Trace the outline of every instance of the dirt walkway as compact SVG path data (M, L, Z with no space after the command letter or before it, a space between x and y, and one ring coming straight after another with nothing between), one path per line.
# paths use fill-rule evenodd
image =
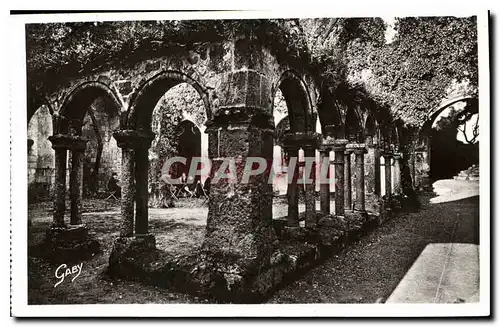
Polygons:
M479 197L475 196L451 202L429 203L430 197L422 198L423 207L419 212L402 215L390 221L356 243L349 246L337 255L329 259L323 264L306 273L303 277L275 293L269 303L372 303L384 300L389 296L427 244L452 242L469 243L479 244L478 224L479 220ZM455 221L457 224L454 239L450 241Z

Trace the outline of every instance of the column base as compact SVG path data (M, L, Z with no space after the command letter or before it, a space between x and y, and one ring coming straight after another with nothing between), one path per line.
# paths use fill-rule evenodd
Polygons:
M135 234L135 242L145 249L155 249L156 247L156 241L154 235L147 233L149 234Z
M64 263L77 262L90 259L101 251L99 242L89 232L88 228L84 225L70 225L63 227L58 227L54 226L48 229L42 242L38 247L40 251L35 251L37 255L42 257L51 262L59 262Z
M345 217L347 224L347 230L350 231L354 230L358 230L365 224L368 217L368 215L366 211L346 210Z

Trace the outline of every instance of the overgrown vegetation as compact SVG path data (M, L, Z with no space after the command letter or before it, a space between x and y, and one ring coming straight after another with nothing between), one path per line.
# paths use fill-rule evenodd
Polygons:
M312 63L322 80L339 99L350 99L347 104L358 105L365 98L369 98L377 102L378 106L390 106L394 119L401 118L408 124L420 125L427 119L430 111L436 108L445 96L455 88L464 86L471 95L477 95L478 75L477 38L476 17L459 18L455 17L409 17L396 19L394 28L396 33L391 43L385 41L386 23L379 18L340 19L334 20L309 20L304 23L309 29L308 37L312 55Z
M269 49L278 61L302 67L312 73L321 89L332 93L342 106L356 106L374 102L380 107L390 108L395 118L401 118L408 124L420 125L454 85L466 85L474 96L477 92L477 30L475 17L408 17L396 19L394 40L388 44L385 39L386 24L381 18L347 18L244 20L140 21L33 24L27 26L27 41L28 97L36 108L44 101L43 96L53 91L62 76L70 78L86 71L94 71L118 64L122 66L144 58L161 56L173 51L184 51L213 45L234 37L245 37L256 41Z

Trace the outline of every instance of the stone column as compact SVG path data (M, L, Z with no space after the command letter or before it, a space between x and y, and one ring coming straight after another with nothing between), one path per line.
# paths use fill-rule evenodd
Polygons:
M305 226L311 228L316 227L317 223L316 218L315 195L315 178L316 180L315 171L315 167L314 162L308 175L310 176L306 176L307 179L310 179L314 182L310 183L306 183L305 188ZM304 151L304 156L308 160L315 160L315 146L307 145L303 147Z
M402 157L401 153L395 153L393 154L394 162L394 168L393 172L394 180L394 194L399 195L402 193L401 176L401 161Z
M364 155L367 151L366 152L365 144L356 144L356 148L353 150L355 155L356 175L356 198L354 210L361 212L365 212L365 183L364 160Z
M392 180L391 175L392 177L391 168L391 162L392 154L390 153L386 153L384 154L383 155L384 159L385 177L385 194L386 196L390 196L392 194L392 190L391 181Z
M52 147L55 151L55 175L53 191L54 189L54 206L52 226L55 227L65 227L64 217L66 206L65 208L66 188L66 176L67 154L68 145L64 135L59 134L48 137L52 144Z
M28 138L27 141L27 148L28 166L28 174L27 179L28 177L28 187L31 182L30 175L31 166L30 163L30 154L32 147L34 143L34 140ZM31 226L32 224L31 215L28 215L28 226Z
M66 173L67 149L63 148L55 148L55 174L54 197L53 227L61 227L65 226L64 219L65 210L66 186Z
M381 194L381 180L380 161L381 153L377 146L375 144L373 148L374 156L374 193L378 196L382 195Z
M135 162L134 164L136 142L135 131L116 131L113 135L117 141L117 145L122 149L121 185L121 212L120 237L128 237L133 236L134 230L134 209L135 199L134 170Z
M71 160L70 183L71 214L70 221L70 225L82 225L82 205L83 183L83 169L84 153L86 146L87 140L83 138L79 138L74 140L71 150Z
M213 149L209 152L212 162L212 170L214 177L211 184L206 232L202 247L202 251L217 258L222 258L233 261L236 266L244 266L243 270L252 267L271 255L276 238L272 224L272 188L269 184L269 171L261 174L250 176L248 182L241 183L248 157L257 157L262 158L268 163L272 163L273 149L273 134L272 117L261 117L260 124L256 125L245 113L240 112L236 113L234 108L229 108L214 119L213 128L217 128L218 147ZM261 124L269 121L268 125Z
M34 143L34 140L33 139L29 139L28 137L27 142L27 148L28 154L29 154Z
M376 149L373 143L373 136L367 136L366 141L367 151L365 157L365 189L367 194L375 194L375 186L376 182L375 175L375 153Z
M288 208L287 225L291 227L299 227L299 191L297 181L298 183L299 171L299 164L298 160L299 154L299 148L296 146L287 146L284 147L287 154L289 164L295 157L295 167L292 167L293 169L288 168L288 179L287 190Z
M335 215L340 216L344 216L345 212L344 194L345 188L344 184L345 180L344 181L345 173L344 175L345 165L345 152L347 141L348 140L340 139L334 142L333 150L335 155L334 159L335 171Z
M135 231L135 236L140 238L149 235L148 224L148 187L149 165L148 150L155 134L151 134L147 135L140 135L137 141L135 152L135 160L136 164L135 171L135 182L136 192L135 196L136 204Z
M345 155L344 159L345 163L345 167L344 174L345 172L344 181L345 191L344 206L345 210L352 210L352 189L351 168L351 155L352 151L353 150L349 149L345 151Z
M326 177L325 181L320 178L320 208L322 213L326 215L330 215L330 185L329 181L330 177L330 148L326 147L322 147L319 152L320 152L320 177ZM324 161L328 161L328 164L325 168ZM321 171L326 168L326 172Z

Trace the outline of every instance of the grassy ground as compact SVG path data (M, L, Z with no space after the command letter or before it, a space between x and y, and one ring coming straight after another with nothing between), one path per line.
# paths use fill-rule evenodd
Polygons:
M119 233L119 203L115 201L87 200L84 204L84 223L88 225L100 243L102 251L91 260L83 262L82 273L71 283L71 277L66 277L64 281L54 289L55 283L59 280L55 276L55 272L58 266L64 262L51 264L40 259L29 256L29 277L28 298L29 304L49 304L102 303L182 303L204 302L203 300L184 294L176 293L135 282L110 280L105 273L113 243ZM171 209L163 209L164 215L152 215L150 223L150 231L157 236L157 248L167 248L171 251L179 254L187 252L203 239L204 225L190 224L174 219L165 218L165 213L175 211ZM49 227L51 219L51 203L40 203L30 207L29 213L32 218L33 224L29 231L29 247L35 247L42 240L45 230ZM181 210L175 209L176 213Z
M275 293L269 303L314 303L318 302L341 303L368 303L383 300L389 295L426 245L435 242L450 242L452 226L459 221L453 242L478 243L478 197L431 205L428 198L423 199L425 207L419 212L402 216L388 222L357 243L351 245L295 282ZM30 304L85 303L197 303L205 300L130 281L110 281L105 273L113 242L118 237L119 215L119 204L111 202L85 201L84 206L84 219L100 242L103 251L92 259L83 263L82 273L73 283L69 277L54 289L57 279L54 274L60 263L51 264L29 255L29 283L28 298ZM205 226L200 220L189 216L192 209L184 208L180 202L175 209L150 209L150 228L157 240L157 247L178 254L188 253L201 244ZM29 211L33 224L29 231L29 247L36 247L50 223L52 209L50 204L31 205Z

